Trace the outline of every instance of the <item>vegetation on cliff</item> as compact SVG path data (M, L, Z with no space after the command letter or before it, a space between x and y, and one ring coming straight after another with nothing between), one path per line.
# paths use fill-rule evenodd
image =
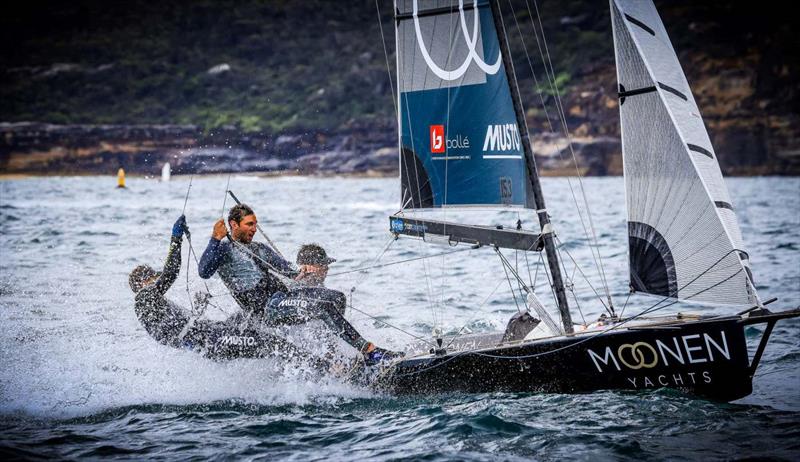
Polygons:
M0 17L0 58L4 64L0 74L0 122L32 121L63 124L194 124L207 131L222 128L276 136L283 133L334 132L372 125L391 128L395 115L375 1L330 2L325 0L124 2L78 1L71 2L35 1L20 4ZM758 165L797 151L800 65L795 58L800 50L793 31L798 19L782 17L778 9L746 7L719 0L698 3L683 0L657 3L716 142L732 149L731 158L721 157L725 165ZM607 5L588 0L539 2L548 47L570 129L578 136L618 136L613 50ZM514 12L502 1L522 93L534 131L560 131L554 103L555 88L548 85L532 27L536 4L514 0ZM378 2L391 67L394 67L394 45L391 1ZM533 67L518 38L517 23L522 31Z

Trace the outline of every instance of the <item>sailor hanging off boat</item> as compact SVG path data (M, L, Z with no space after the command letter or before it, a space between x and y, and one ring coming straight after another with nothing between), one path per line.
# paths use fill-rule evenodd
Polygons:
M302 324L314 320L320 320L341 338L363 355L366 363L372 365L382 361L402 356L402 353L395 352L380 348L364 339L352 325L345 319L346 296L341 292L323 287L327 276L329 265L337 260L329 257L324 249L316 244L308 244L301 247L297 255L296 262L301 270L294 280L299 283L286 292L276 292L269 301L266 317L268 323L273 326L281 326Z
M166 263L161 273L146 265L137 266L129 275L129 285L135 294L135 311L138 318L149 334L162 344L178 348L187 348L201 352L207 357L217 360L224 360L238 358L258 358L272 356L308 360L316 370L329 370L330 364L301 350L294 345L279 337L242 323L237 316L223 322L197 318L175 303L165 298L165 294L177 279L181 263L181 244L183 235L188 233L188 227L183 215L174 224Z
M222 219L216 222L208 246L199 262L198 272L201 277L206 279L217 273L248 317L260 318L272 327L303 324L311 320L322 320L329 329L362 354L368 364L374 364L382 360L393 358L400 354L376 347L373 343L366 341L344 317L346 299L343 293L323 287L329 264L336 260L328 258L324 250L316 244L303 246L297 256L298 271L276 251L265 244L252 240L259 224L253 209L244 204L238 204L231 209L228 216L229 234ZM221 241L227 236L228 242Z
M270 298L275 292L288 290L281 279L294 277L297 273L290 263L284 259L274 250L265 244L253 240L257 228L258 220L253 210L245 204L239 204L231 208L227 219L231 230L230 236L223 220L218 220L214 225L211 239L199 262L198 271L201 278L207 279L217 272L223 282L244 311L249 314L261 314ZM226 243L222 241L226 236L230 237Z

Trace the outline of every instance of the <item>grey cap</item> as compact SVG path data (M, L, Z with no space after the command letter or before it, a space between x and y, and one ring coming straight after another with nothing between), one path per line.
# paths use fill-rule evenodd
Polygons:
M296 263L299 265L315 265L319 266L324 265L329 265L337 260L329 257L328 258L326 251L320 246L316 244L306 244L301 247L297 254Z

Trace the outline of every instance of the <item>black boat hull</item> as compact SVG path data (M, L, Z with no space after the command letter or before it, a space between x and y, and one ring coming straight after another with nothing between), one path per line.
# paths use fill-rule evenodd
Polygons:
M381 389L396 393L423 394L458 391L472 393L497 392L546 392L569 393L611 389L644 390L670 387L713 400L730 401L747 396L752 392L752 377L773 325L778 318L798 316L794 314L747 321L738 316L614 330L595 334L586 334L468 350L440 355L428 355L400 361L385 370L375 384ZM744 331L746 324L768 323L752 365L748 354Z

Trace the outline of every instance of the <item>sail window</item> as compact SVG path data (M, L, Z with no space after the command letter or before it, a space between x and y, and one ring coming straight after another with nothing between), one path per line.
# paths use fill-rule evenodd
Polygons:
M723 208L728 209L733 211L734 210L731 203L720 201L715 201L715 206L718 208Z
M654 30L646 25L646 24L627 14L623 14L628 21L644 30L650 34L654 36L655 36L655 34Z
M713 159L713 154L709 151L699 146L692 144L687 144L687 147L692 151L703 154Z

